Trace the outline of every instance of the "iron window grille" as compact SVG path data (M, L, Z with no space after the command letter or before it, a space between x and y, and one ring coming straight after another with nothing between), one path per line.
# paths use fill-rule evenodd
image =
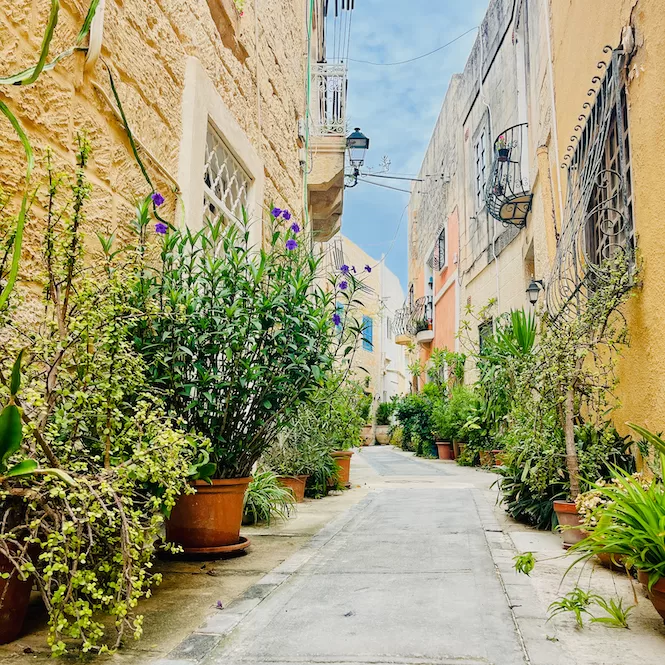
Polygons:
M605 70L603 76L593 77L594 87L587 93L594 100L584 104L584 109L562 165L567 170L568 192L564 220L553 267L547 286L547 307L553 317L578 315L590 293L605 278L604 262L623 255L630 270L634 265L635 239L634 235L631 157L625 81L622 72L622 51L606 47L605 52L612 52L611 61L598 63L598 67Z
M494 334L494 324L493 319L489 319L478 325L479 347L479 351L481 355L488 349L488 346Z
M483 207L485 203L486 172L487 168L486 147L486 130L483 129L474 145L475 179L475 189L476 211L480 211Z
M204 216L216 219L221 215L238 221L242 221L242 208L247 209L249 191L252 181L227 146L217 129L209 121L207 132L205 155L204 182Z

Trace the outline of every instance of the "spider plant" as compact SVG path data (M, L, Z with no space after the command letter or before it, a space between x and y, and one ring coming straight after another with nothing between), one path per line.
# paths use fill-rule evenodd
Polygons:
M244 516L243 523L248 524L255 524L262 522L269 524L273 518L286 519L290 516L295 504L294 498L290 491L280 484L276 475L270 471L261 471L254 474L253 479L249 485L244 497Z
M588 607L595 599L594 595L576 586L574 589L564 596L550 604L548 610L549 614L548 621L560 614L570 612L574 614L578 627L582 628L585 614L591 616Z
M613 627L629 629L627 621L629 615L635 607L635 604L626 608L623 607L623 599L618 599L618 602L613 599L607 600L599 596L595 596L594 602L609 615L605 617L593 617L591 623L599 623Z

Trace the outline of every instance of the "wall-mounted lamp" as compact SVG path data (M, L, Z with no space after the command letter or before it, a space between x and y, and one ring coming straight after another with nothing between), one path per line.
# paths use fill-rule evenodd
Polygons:
M539 297L540 291L544 289L544 284L543 280L538 280L532 279L531 282L526 290L529 300L532 306L535 306L537 302Z
M350 163L353 168L353 172L352 176L353 180L352 184L346 186L353 187L358 184L358 177L360 174L360 169L363 165L365 160L365 156L370 144L370 139L363 134L359 128L355 128L353 132L347 137L346 142L347 149L349 153L349 159Z

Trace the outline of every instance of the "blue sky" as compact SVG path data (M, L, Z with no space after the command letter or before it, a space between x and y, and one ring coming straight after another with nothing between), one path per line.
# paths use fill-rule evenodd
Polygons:
M404 65L385 67L349 62L349 86L348 119L350 127L360 126L371 142L365 165L378 169L384 155L391 160L390 173L416 175L419 169L452 74L462 71L476 35L472 32L447 48L426 58ZM350 58L378 62L391 62L405 60L439 47L481 22L489 0L360 0L356 0L351 35ZM389 249L408 199L408 194L361 183L356 187L346 191L342 232L376 259ZM398 236L386 260L388 266L400 279L405 289L407 281L407 221L405 212ZM410 183L376 179L388 185L408 189Z

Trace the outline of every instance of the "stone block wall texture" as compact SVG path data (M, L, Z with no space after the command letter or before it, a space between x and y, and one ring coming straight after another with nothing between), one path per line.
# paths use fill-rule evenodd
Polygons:
M73 167L76 133L86 131L93 149L89 172L94 189L87 211L86 231L108 234L119 229L121 238L137 200L151 192L132 156L126 134L102 95L93 87L93 81L111 94L105 62L112 73L132 131L168 172L177 178L181 131L181 107L187 56L196 56L263 161L266 179L265 200L302 214L302 176L299 165L298 118L305 116L306 8L304 0L261 0L256 22L253 2L247 2L243 16L219 22L225 11L235 11L231 0L107 0L102 55L92 71L84 73L85 54L80 52L61 62L54 70L42 74L34 86L0 86L0 98L13 111L31 139L38 166L32 184L40 183L46 149L51 148L57 166ZM49 0L0 0L0 76L15 72L36 63L50 7ZM4 117L0 117L0 182L16 208L23 190L25 157L17 137ZM61 0L60 18L51 49L52 56L71 46L87 11L89 0ZM42 226L39 196L26 231L21 277L25 279L36 272ZM175 220L177 200L172 186L149 156L139 151L156 188L167 196L162 215Z

